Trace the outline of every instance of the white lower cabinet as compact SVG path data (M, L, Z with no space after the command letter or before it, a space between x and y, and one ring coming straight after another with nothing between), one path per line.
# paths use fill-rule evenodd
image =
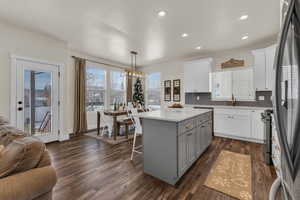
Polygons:
M229 108L231 109L215 109L214 116L214 131L215 135L244 140L262 143L264 139L264 125L261 119L261 115L260 113L264 110L243 110L235 109Z
M262 111L260 110L254 110L256 111L252 111L252 126L251 137L256 140L260 141L264 141L265 137L264 132L264 124L261 118L261 115Z

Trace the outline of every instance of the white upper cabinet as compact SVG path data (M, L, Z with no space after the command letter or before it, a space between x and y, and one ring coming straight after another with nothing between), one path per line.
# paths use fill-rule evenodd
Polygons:
M276 50L276 45L269 46L271 47L266 48L266 87L268 90L272 90L273 88L273 79L275 74L274 65Z
M242 70L232 71L232 76L233 84L232 82L233 87L232 92L235 98L239 100L254 100L255 98L255 93L253 85L253 70L251 69L246 69Z
M185 92L189 93L194 92L210 92L210 88L209 75L211 71L211 67L212 59L210 58L206 58L208 59L204 59L191 61L184 63L184 88Z
M253 139L260 141L264 141L265 136L264 135L264 123L261 118L261 115L262 111L260 110L253 110L252 113L252 128L251 135Z
M259 50L255 50L252 52L254 56L254 86L256 91L266 90L266 61L265 50L263 49L257 49Z
M276 45L272 45L272 46L263 49L259 49L252 51L252 52L254 56L254 81L255 89L258 91L272 90L273 84L273 80L274 72L273 68L275 56L276 49Z
M248 68L247 69L243 69L232 71L226 71L216 72L212 73L212 99L215 100L228 100L232 99L232 94L236 100L254 100L255 98L255 92L253 86L253 70Z
M216 72L212 73L212 95L212 99L215 100L227 100L232 98L233 91L232 90L232 75L231 71L225 71L221 72Z

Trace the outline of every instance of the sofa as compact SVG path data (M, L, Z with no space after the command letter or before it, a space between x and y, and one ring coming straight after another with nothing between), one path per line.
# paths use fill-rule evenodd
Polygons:
M50 155L46 148L46 145L37 138L26 135L26 133L8 125L7 121L2 117L0 117L0 200L52 200L52 191L57 181L55 169L51 165L51 160Z

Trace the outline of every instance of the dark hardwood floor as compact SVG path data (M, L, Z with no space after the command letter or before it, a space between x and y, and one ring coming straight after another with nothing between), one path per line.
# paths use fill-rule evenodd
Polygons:
M223 149L246 154L250 154L252 159L252 168L253 200L267 200L270 187L276 176L274 170L263 163L263 145L222 138L215 138L212 144L180 181L175 188L163 182L143 173L141 156L137 155L134 162L130 162L131 144L128 142L114 146L110 146L96 139L85 136L81 136L62 143L54 143L47 145L53 160L53 164L57 171L58 178L58 182L54 189L54 200L113 200L134 199L138 200L147 199L162 199L217 200L235 200L233 198L206 187L203 184L220 151Z

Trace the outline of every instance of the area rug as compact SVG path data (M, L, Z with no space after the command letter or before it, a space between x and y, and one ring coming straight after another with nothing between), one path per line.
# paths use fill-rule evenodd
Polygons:
M126 136L117 136L117 138L118 139L114 140L113 137L102 136L98 136L96 131L94 131L92 132L86 133L85 135L102 141L106 143L111 145L115 145L125 142L129 141L133 139L133 135L129 135L129 136L127 139Z
M204 184L206 186L213 189L223 193L241 200L252 200L252 180L251 175L252 171L251 170L251 157L248 155L226 151L221 151Z

